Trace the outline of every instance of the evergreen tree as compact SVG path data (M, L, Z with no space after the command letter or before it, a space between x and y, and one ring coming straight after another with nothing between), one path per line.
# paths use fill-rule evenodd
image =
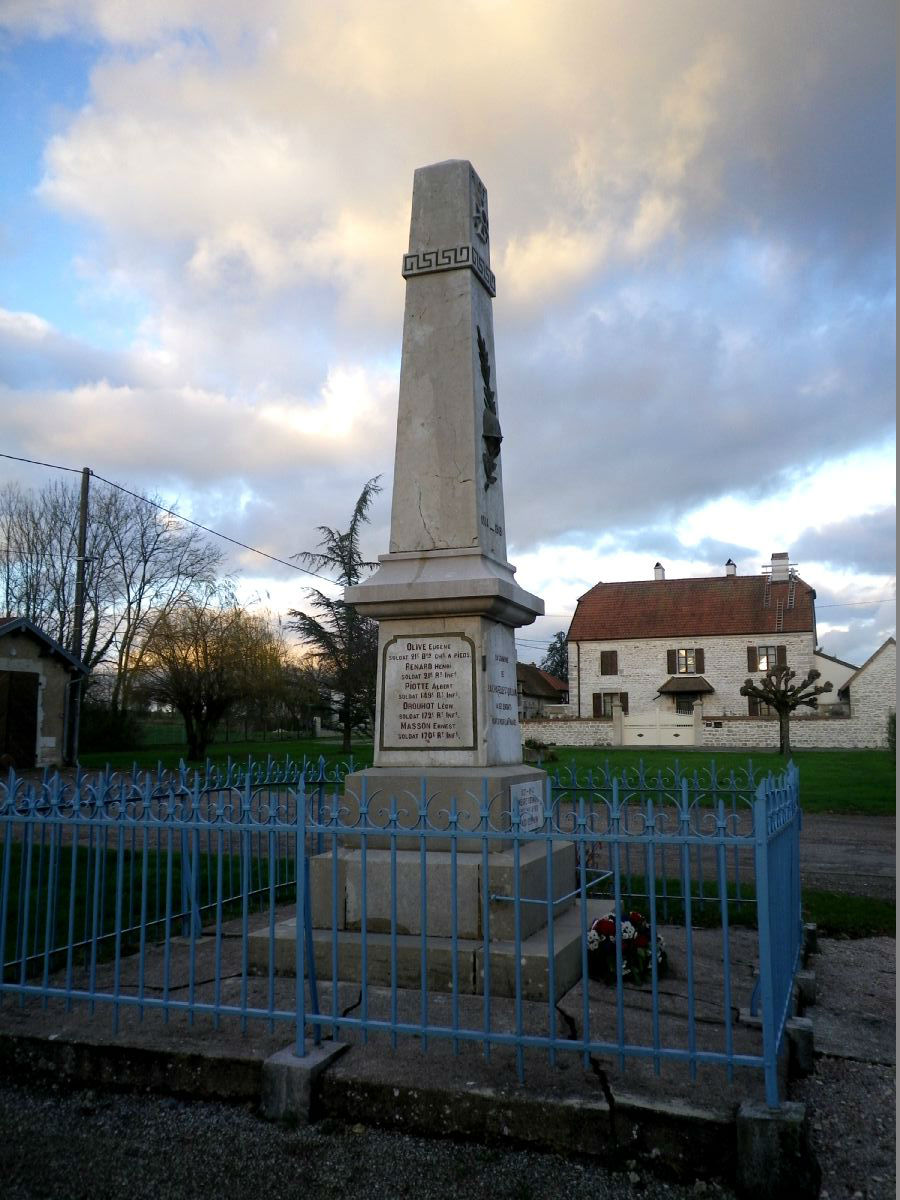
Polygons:
M292 621L288 627L296 631L309 648L327 686L337 693L344 751L350 751L353 726L374 721L377 661L378 623L357 613L355 609L315 588L306 591L313 613L290 609ZM324 526L317 531L322 535L318 551L306 551L294 556L311 569L331 573L336 583L346 587L357 585L377 564L363 560L360 549L361 526L368 521L368 510L374 496L381 491L377 476L366 483L357 501L347 531Z
M554 635L547 652L540 664L542 669L564 681L568 681L568 657L566 635L562 630Z

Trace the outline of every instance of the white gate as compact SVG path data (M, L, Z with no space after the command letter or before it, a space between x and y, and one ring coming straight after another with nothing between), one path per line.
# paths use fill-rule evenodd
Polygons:
M657 710L623 716L623 745L629 746L647 745L651 746L672 745L693 746L695 742L694 729L694 720L692 715Z

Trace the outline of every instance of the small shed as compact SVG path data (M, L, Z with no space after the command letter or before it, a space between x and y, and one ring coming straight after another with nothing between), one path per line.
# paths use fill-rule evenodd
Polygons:
M0 762L21 769L49 766L62 763L66 757L66 743L73 686L87 674L86 666L25 617L0 617Z

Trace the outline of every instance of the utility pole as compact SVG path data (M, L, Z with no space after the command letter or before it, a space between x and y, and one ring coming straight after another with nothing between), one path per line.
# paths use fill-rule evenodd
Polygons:
M72 651L74 657L80 662L83 644L84 598L84 584L86 553L86 539L88 511L90 468L84 467L82 471L76 565L76 573ZM83 682L83 677L79 676L72 683L68 743L65 756L67 765L74 765L77 755Z

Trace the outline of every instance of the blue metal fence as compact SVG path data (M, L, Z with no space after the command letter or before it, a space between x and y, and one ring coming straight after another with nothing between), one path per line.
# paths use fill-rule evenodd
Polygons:
M311 1037L418 1037L425 1048L436 1039L512 1052L521 1077L527 1053L612 1055L623 1069L627 1060L686 1066L693 1079L704 1065L763 1071L767 1103L778 1106L777 1067L801 945L798 774L791 764L780 778L708 771L558 773L547 779L541 811L525 814L482 787L481 795L430 795L426 779L409 795L344 790L345 769L270 759L218 769L86 774L0 782L0 995L21 1004L109 1005L117 1029L124 1013L140 1021L152 1010L189 1020L281 1023L293 1031L298 1055ZM662 979L655 954L643 989L626 983L627 928L615 921L615 983L609 987L589 983L588 933L593 919L610 911L622 917L637 906L649 921L651 947L665 935L675 983ZM763 1041L737 1025L735 1013L754 989L753 965L735 958L732 935L739 924L752 942ZM543 958L529 959L534 939L543 944Z

